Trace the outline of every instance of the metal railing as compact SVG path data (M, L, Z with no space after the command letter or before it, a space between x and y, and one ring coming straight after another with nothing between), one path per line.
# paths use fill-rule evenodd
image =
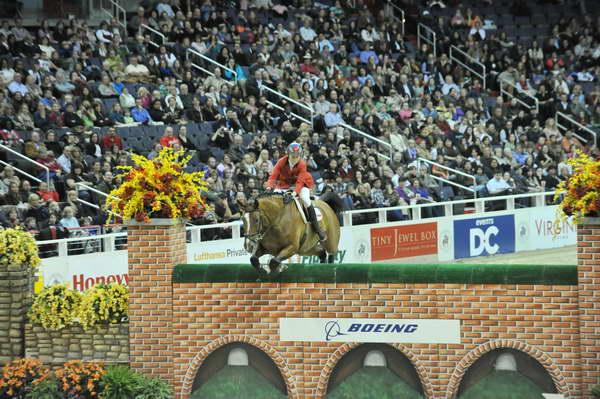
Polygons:
M46 171L46 182L50 188L50 171L48 167L42 164L37 162L26 156L14 150L7 146L0 144L0 149L2 149L36 166L37 167L42 169ZM42 181L39 179L37 179L32 176L28 174L26 176L33 178L37 181ZM21 173L26 173L20 170L18 171Z
M422 163L442 169L447 171L452 174L455 174L463 176L473 181L473 186L477 185L475 176L465 173L456 169L451 168L433 161L431 161L421 157L417 158L417 167L419 171ZM438 181L455 186L462 189L473 193L474 198L477 198L477 191L469 187L435 175L431 174L431 177Z
M500 90L501 94L516 99L518 103L530 110L534 109L539 113L539 103L538 99L534 96L521 89L516 85L510 81L505 78L499 78L500 84ZM525 101L514 94L514 91L530 99L530 105ZM507 91L506 86L512 87L513 92Z
M364 209L342 212L343 226L348 227L353 226L353 216L367 214L378 214L378 222L372 223L387 223L387 212L398 210L412 214L412 220L422 220L422 212L423 208L440 207L444 208L444 217L458 215L455 211L455 205L461 205L474 204L474 213L486 213L485 205L487 202L506 201L506 210L514 210L517 201L529 199L531 207L541 207L546 205L546 197L554 195L554 192L540 192L515 195L490 197L483 198L410 205L393 207ZM96 251L111 252L127 248L127 232L119 232L52 240L38 241L37 245L47 249L51 244L57 247L51 249L52 254L44 256L67 256L70 251L79 250L86 248ZM230 230L232 239L242 238L241 231L242 222L238 221L233 222L187 227L188 237L187 242L192 244L202 242L202 231L212 229L222 228ZM126 226L115 226L120 229ZM93 226L84 226L83 229ZM101 241L104 245L98 245Z
M420 22L417 27L417 37L418 51L420 51L422 42L428 43L432 48L434 57L437 57L437 36L435 31Z
M577 138L586 142L586 143L593 139L594 146L598 145L597 144L597 132L583 125L575 120L571 117L561 112L556 112L555 116L555 120L556 124L559 129L568 130L572 131ZM560 121L565 120L571 124L571 127L567 126ZM591 137L585 138L580 134L584 132Z
M206 69L194 62L194 57L196 57L212 64L222 69L222 70L231 72L234 76L234 82L237 81L237 72L234 70L216 61L193 49L187 48L186 55L187 59L192 60L192 66L204 72L214 76L214 73ZM224 79L226 81L228 80Z
M387 160L391 160L393 155L393 146L389 143L374 136L370 135L355 128L345 123L342 123L338 125L344 129L347 129L359 135L377 143L383 146L388 148L389 152L389 156L379 152L376 152L378 156L379 156Z
M486 88L486 66L482 63L462 50L455 46L451 46L449 52L449 57L450 59L480 78L482 80L482 84L484 91ZM482 70L476 71L473 67L477 66Z
M150 31L150 33L155 35L159 37L160 39L160 43L155 42L151 34L150 38L149 43L158 48L166 43L166 37L164 34L157 30L147 25L141 23L140 28L143 36L143 31L144 29Z
M104 0L109 2L109 6L108 4L109 9L104 7L104 1L100 1L100 7L102 10L104 12L112 18L115 18L120 25L124 28L126 28L126 12L125 8L120 5L120 0Z
M541 207L546 206L546 198L551 195L553 196L555 192L542 192L503 196L481 197L482 198L418 204L383 208L366 209L347 211L343 213L343 227L353 226L353 215L372 214L374 213L378 215L377 221L372 223L387 223L387 212L399 210L405 214L410 212L412 221L422 219L422 212L423 208L443 207L444 211L443 217L455 216L454 205L461 205L474 204L474 213L486 213L485 204L489 202L506 201L506 210L514 210L517 200L522 199L532 199L531 203L532 207Z
M314 110L312 106L294 99L264 85L263 84L261 88L272 94L277 96L282 99L291 103L309 112L310 114L310 121L308 122L312 127L314 123ZM300 118L305 120L305 118Z
M402 35L404 38L405 32L405 14L404 10L395 4L390 0L388 0L386 6L386 14L399 21L401 25L401 29ZM397 11L400 15L399 17L396 13Z

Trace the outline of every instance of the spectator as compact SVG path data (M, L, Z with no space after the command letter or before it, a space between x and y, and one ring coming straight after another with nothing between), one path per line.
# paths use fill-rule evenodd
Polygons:
M122 138L117 135L116 128L110 126L107 130L107 134L101 138L100 143L101 148L104 150L111 148L115 145L121 150L124 148ZM97 154L97 150L94 145L94 154Z

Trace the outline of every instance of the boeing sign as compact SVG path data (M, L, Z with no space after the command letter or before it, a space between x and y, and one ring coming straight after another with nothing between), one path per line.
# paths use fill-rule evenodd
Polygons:
M409 320L393 319L389 320L381 319L340 319L298 318L280 318L280 341L313 342L352 342L375 343L436 343L445 344L460 343L460 321L456 320L417 319Z

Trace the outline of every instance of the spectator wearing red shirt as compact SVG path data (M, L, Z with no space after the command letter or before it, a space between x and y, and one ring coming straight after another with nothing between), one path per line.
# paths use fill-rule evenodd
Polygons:
M166 127L164 131L164 135L162 136L160 140L160 144L164 147L171 147L176 143L177 143L181 144L179 138L174 136L173 135L173 131L172 127Z
M40 157L35 161L47 167L49 171L50 178L55 178L58 174L62 173L62 169L60 165L56 159L53 155L51 151L49 151L44 148L40 149ZM39 176L41 180L46 180L46 170L40 168L40 176Z
M111 149L113 145L117 145L121 151L123 148L123 143L121 137L116 135L116 130L113 126L107 129L107 135L103 136L100 141L100 144L103 150Z
M47 183L45 182L40 182L38 190L36 193L46 203L51 201L58 202L60 201L59 195L56 191L52 190L49 188Z

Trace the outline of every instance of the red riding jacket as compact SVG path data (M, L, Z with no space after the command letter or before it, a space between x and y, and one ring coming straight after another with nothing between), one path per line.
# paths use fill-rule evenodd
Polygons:
M300 159L293 168L290 168L287 155L280 158L274 167L270 176L267 182L267 186L273 188L288 188L295 184L294 191L299 194L300 190L305 186L310 189L314 187L315 185L311 174L307 172L307 167L304 160Z

